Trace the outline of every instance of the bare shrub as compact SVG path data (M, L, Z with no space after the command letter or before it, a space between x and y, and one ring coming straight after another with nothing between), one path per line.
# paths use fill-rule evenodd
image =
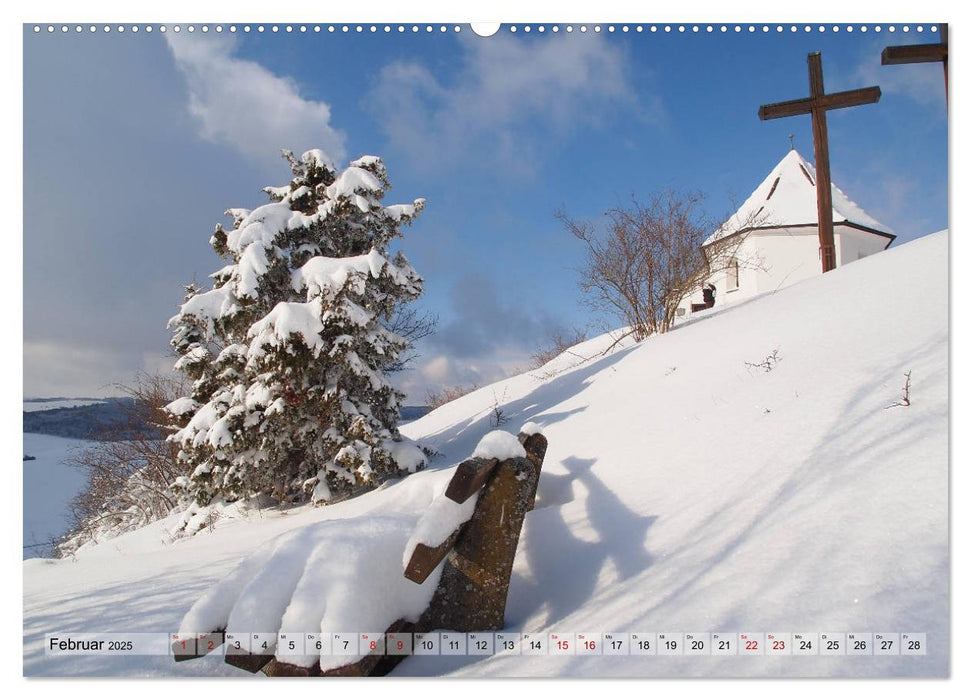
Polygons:
M506 398L506 392L504 390L501 400L493 391L494 399L491 411L490 419L490 423L493 428L497 429L507 423L509 419L506 415L504 403Z
M546 345L531 355L531 364L529 369L536 369L548 363L574 346L587 340L587 331L575 328L571 331L556 330L550 337Z
M465 386L452 386L444 387L437 392L429 391L426 395L426 404L431 411L478 389L480 387L476 384Z
M777 346L773 351L762 360L758 362L745 362L745 366L749 369L760 369L766 372L772 371L782 359L779 355L779 349Z
M421 312L410 305L400 304L395 307L394 312L388 322L384 324L387 329L407 340L409 345L394 361L381 368L386 373L401 371L405 369L419 357L415 347L418 341L433 334L436 329L439 320L437 315L427 312Z
M696 290L711 274L739 263L734 254L756 221L747 221L737 227L738 233L718 237L703 250L702 245L716 228L714 223L702 210L703 194L664 190L653 194L645 203L633 197L629 207L608 209L605 230L599 230L588 222L576 221L560 210L556 215L566 229L585 245L585 258L580 270L580 286L590 304L599 310L610 313L626 323L636 340L669 330L673 324L678 306Z
M164 406L185 393L186 388L181 378L152 374L139 374L132 386L118 386L133 401L125 407L125 418L96 434L97 442L75 454L70 461L88 477L85 487L69 504L73 526L57 548L62 556L70 554L87 542L104 537L111 537L148 524L167 515L179 503L170 486L181 476L187 476L185 466L177 461L178 447L164 440L170 430Z
M905 374L905 383L902 389L902 398L886 407L887 409L895 407L906 407L911 405L910 395L911 383L911 370L908 370Z

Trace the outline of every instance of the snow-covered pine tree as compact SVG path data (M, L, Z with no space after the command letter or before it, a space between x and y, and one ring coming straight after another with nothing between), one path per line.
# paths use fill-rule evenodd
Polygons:
M210 245L228 264L212 275L214 288L204 292L191 285L179 313L169 322L178 359L175 367L193 380L191 394L168 405L179 429L171 438L181 447L180 458L192 467L191 477L179 484L194 503L189 513L217 499L230 501L263 492L279 502L332 501L357 486L376 485L388 476L421 468L425 458L416 446L402 442L396 428L402 396L380 372L405 350L409 342L384 327L396 309L420 296L423 281L400 252L390 258L389 246L423 209L424 201L386 206L380 203L390 186L385 167L379 157L364 156L337 174L321 151L312 149L298 159L284 151L293 173L289 186L264 188L272 201L254 210L232 209L233 230L217 225Z

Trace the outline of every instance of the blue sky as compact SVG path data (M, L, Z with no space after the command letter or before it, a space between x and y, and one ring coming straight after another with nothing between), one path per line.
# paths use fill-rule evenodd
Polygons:
M583 250L553 217L560 207L576 218L598 219L609 206L667 187L705 191L710 216L723 218L758 185L789 147L789 133L804 156L813 159L809 116L762 123L757 118L758 105L807 95L806 53L821 50L828 92L878 84L884 92L880 104L829 113L833 180L858 204L900 234L896 244L947 227L947 128L940 65L881 67L879 57L883 45L935 41L927 23L923 33L845 31L837 32L761 32L676 32L593 32L503 31L487 39L463 32L350 33L161 35L24 32L24 392L26 396L112 394L137 371L171 366L165 322L176 311L184 282L202 280L222 265L207 243L225 208L263 203L262 186L286 183L288 171L278 149L323 148L341 163L365 153L383 156L394 186L388 202L427 198L427 209L400 245L427 282L420 306L441 316L437 334L422 345L420 361L399 379L413 404L442 384L486 383L522 366L555 329L587 326L592 332L618 324L583 307L575 271Z

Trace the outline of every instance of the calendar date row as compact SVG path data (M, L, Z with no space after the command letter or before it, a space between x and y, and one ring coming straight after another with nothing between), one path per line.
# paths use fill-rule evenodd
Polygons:
M835 656L926 655L926 633L679 633L659 632L597 633L434 632L428 633L231 633L210 635L172 634L173 648L188 654L222 653L227 654L274 654L279 658L313 656L358 656L370 654L406 655L571 655L607 656L614 655L671 656Z

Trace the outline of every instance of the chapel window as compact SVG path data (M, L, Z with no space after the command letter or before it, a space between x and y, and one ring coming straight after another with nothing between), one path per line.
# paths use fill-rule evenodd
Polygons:
M732 258L728 265L727 272L726 288L729 291L737 290L739 286L739 264L736 258Z

